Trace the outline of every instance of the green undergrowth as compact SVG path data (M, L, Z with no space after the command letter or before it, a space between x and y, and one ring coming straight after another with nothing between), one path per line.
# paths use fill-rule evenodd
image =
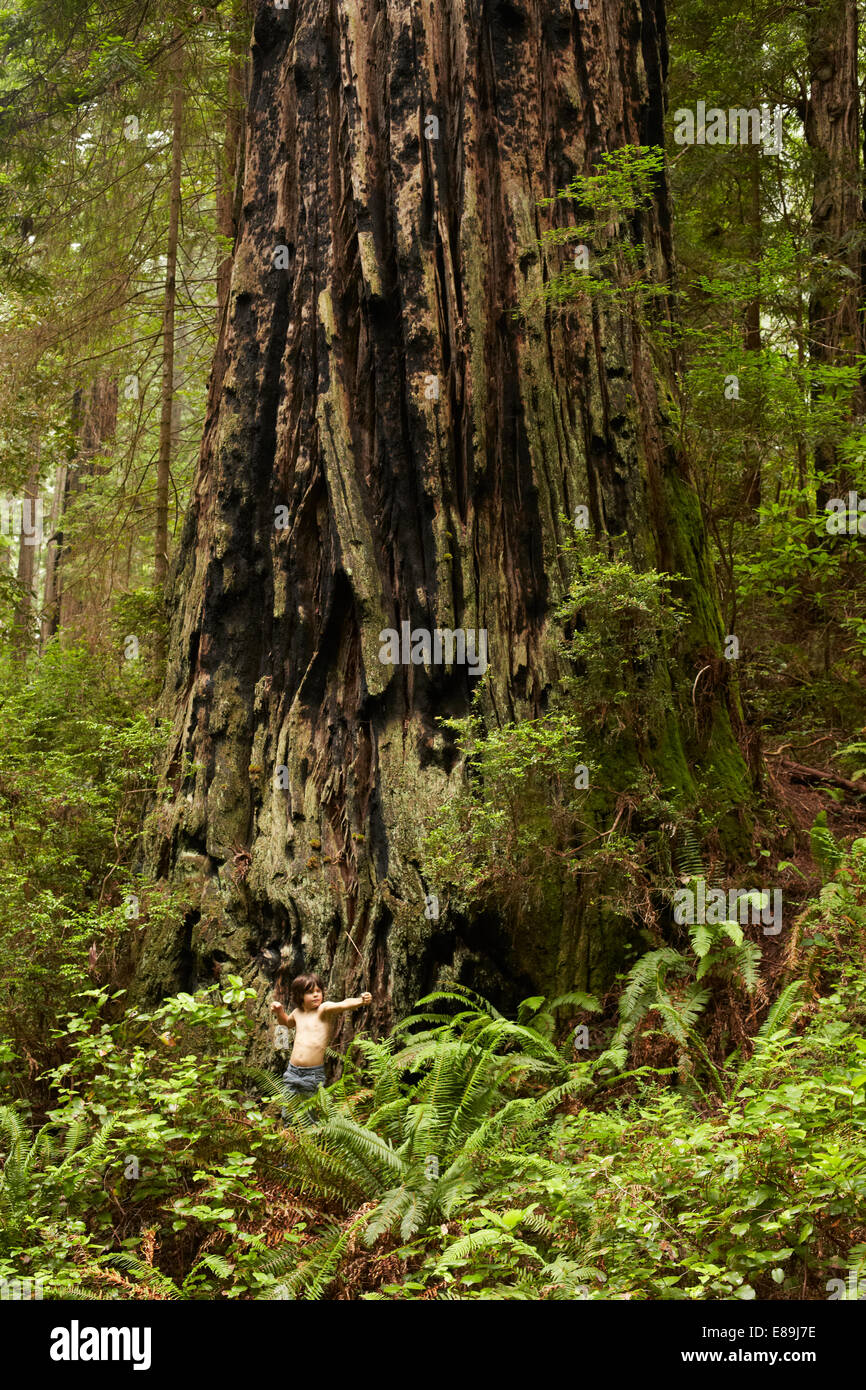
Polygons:
M57 1057L50 1031L58 1013L69 1007L89 968L103 976L116 968L128 937L146 917L149 892L141 887L134 871L141 811L152 787L151 766L162 737L154 720L140 710L150 684L140 664L77 647L64 649L52 642L39 661L0 660L0 697L4 734L0 750L0 896L4 905L0 927L0 1035L7 1040L0 1075L24 1094L36 1071ZM163 907L158 894L154 894L154 915Z
M652 570L638 571L625 558L607 555L576 528L560 549L571 574L567 594L555 612L557 652L563 663L563 675L546 713L497 725L484 718L484 690L479 688L471 713L444 721L463 757L463 774L456 791L431 819L423 844L427 875L448 902L464 910L491 908L513 926L546 915L554 929L588 899L627 919L645 912L653 888L672 884L671 843L676 826L693 823L703 837L715 836L731 807L749 800L744 767L733 798L710 746L702 783L690 770L673 711L675 692L671 677L677 641L687 615L673 594L674 578Z
M619 984L615 1006L582 993L526 1000L513 1020L461 985L430 995L382 1041L361 1036L349 1047L340 1079L310 1099L285 1101L273 1076L247 1067L253 993L235 976L196 996L180 994L152 1012L132 1010L111 1022L108 991L91 989L58 1025L69 1056L47 1076L54 1101L40 1125L21 1101L0 1110L0 1278L39 1280L43 1297L230 1299L783 1299L849 1297L866 1265L866 971L866 840L846 850L818 825L825 883L787 928L783 971L762 976L764 945L730 924L689 929L687 940L646 953ZM721 1000L751 1021L734 1046L713 1026Z

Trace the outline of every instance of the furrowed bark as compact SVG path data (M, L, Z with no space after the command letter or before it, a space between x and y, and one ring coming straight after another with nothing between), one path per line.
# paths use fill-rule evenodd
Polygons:
M811 219L812 252L818 259L817 282L809 297L810 362L817 367L854 366L866 347L858 298L863 232L863 206L859 164L860 118L857 58L857 0L813 0L809 7L809 57L811 84L804 129L813 160L813 189ZM818 438L814 452L815 467L832 481L818 486L818 510L822 509L829 497L842 495L853 485L831 437ZM861 377L851 393L851 415L862 413L866 406ZM827 392L827 386L816 380L811 389L815 403Z
M562 515L586 503L598 533L619 536L635 564L686 574L690 616L683 679L709 669L680 728L673 710L651 756L670 781L689 779L686 743L723 787L741 791L746 775L733 735L720 623L700 511L687 472L664 427L669 385L627 314L599 308L556 315L540 303L520 322L511 310L552 271L539 257L536 239L564 207L538 208L610 148L661 143L666 53L662 4L614 0L577 15L566 0L313 0L281 10L261 3L256 16L243 205L226 319L218 348L196 485L172 577L173 613L164 708L175 725L147 854L152 874L186 890L190 908L183 928L150 932L136 987L145 996L205 979L226 960L261 989L263 1034L269 976L260 951L285 946L294 965L322 969L337 992L372 990L374 1026L403 1011L437 979L459 978L504 1000L537 985L607 983L617 946L589 901L576 920L547 922L513 935L489 915L426 920L420 837L461 778L456 751L435 720L466 711L475 685L463 667L384 666L378 658L383 628L487 629L491 656L483 710L490 723L541 714L559 675L549 613L565 589ZM670 212L665 181L659 179L652 208L635 219L656 282L672 277Z

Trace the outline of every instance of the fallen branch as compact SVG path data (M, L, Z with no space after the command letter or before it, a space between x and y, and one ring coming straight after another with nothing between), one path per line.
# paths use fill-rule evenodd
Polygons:
M814 783L821 785L829 785L840 788L860 797L866 795L866 784L860 784L836 774L807 766L787 759L782 759L782 766L793 782L809 784Z

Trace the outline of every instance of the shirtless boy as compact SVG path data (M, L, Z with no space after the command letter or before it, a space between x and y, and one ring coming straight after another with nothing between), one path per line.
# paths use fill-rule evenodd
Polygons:
M295 1007L288 1014L280 1001L273 1001L271 1008L280 1025L295 1028L295 1039L289 1063L283 1076L288 1092L300 1095L313 1093L325 1083L325 1052L338 1014L355 1010L369 1004L372 998L370 992L338 1002L325 1002L322 981L317 974L302 974L293 980L291 987L291 1002Z

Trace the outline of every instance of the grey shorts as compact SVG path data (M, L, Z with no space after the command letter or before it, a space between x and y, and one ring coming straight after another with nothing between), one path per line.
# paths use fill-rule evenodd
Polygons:
M302 1095L311 1094L326 1083L325 1065L301 1067L288 1063L282 1079L288 1093Z

